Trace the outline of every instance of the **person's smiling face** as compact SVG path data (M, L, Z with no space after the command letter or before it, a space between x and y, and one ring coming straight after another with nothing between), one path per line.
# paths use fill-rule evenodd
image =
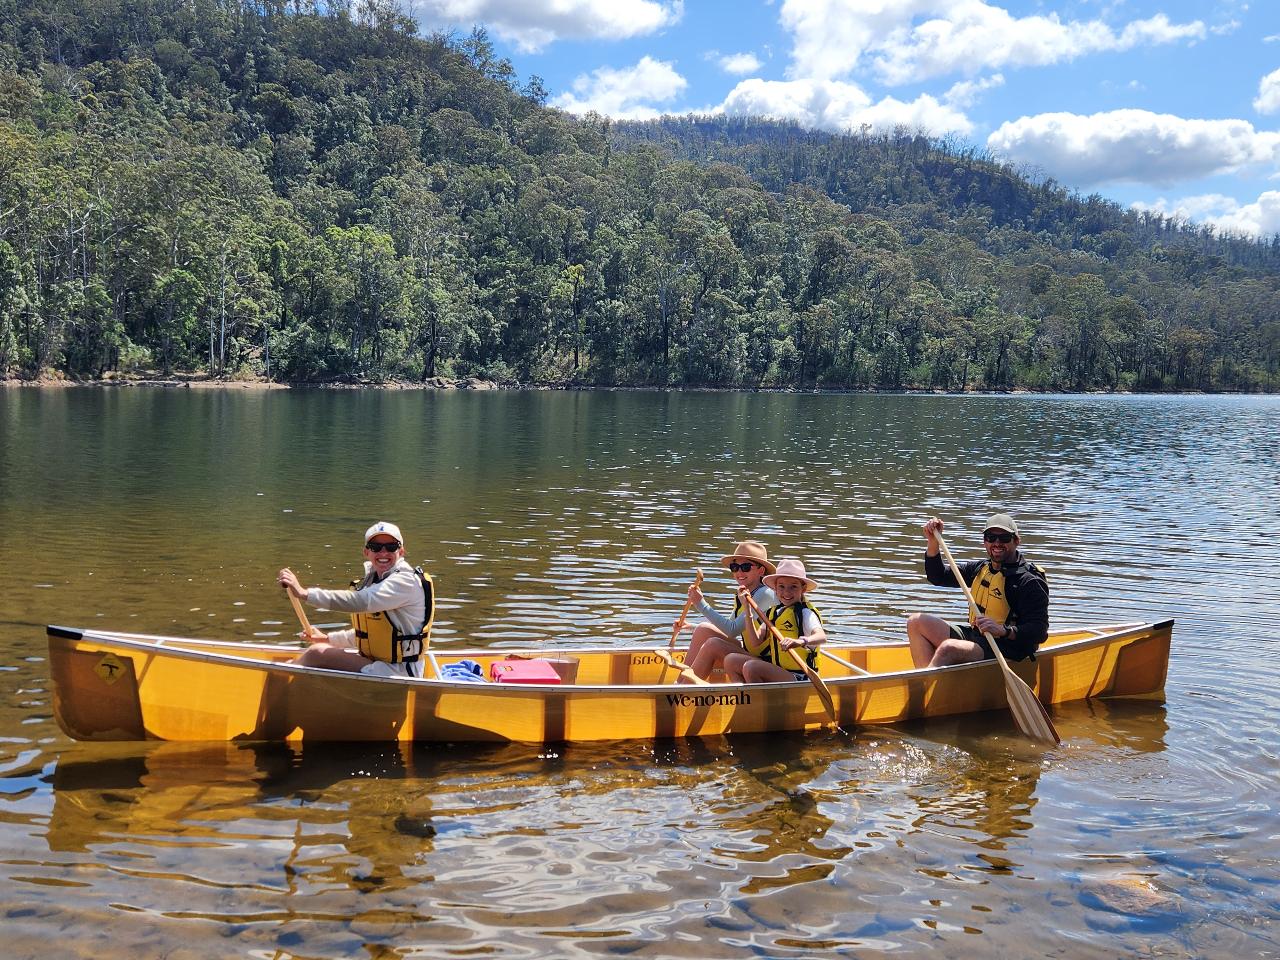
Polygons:
M772 588L780 603L787 605L795 604L802 599L805 585L803 580L794 577L778 576L772 579Z
M371 565L376 576L380 579L390 572L403 554L402 545L390 535L377 535L365 544L364 554L365 558Z
M993 564L1000 565L1011 559L1018 548L1019 539L1016 535L1001 529L992 528L984 532L984 544L988 557Z
M739 587L745 587L753 593L760 586L761 582L767 571L761 564L750 561L739 562L735 560L729 566L731 572Z

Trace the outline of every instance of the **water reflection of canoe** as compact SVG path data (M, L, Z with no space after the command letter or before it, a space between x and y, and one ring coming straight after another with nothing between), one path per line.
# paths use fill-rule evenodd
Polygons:
M830 722L810 683L676 685L677 671L652 650L630 647L432 652L428 674L465 658L479 662L488 676L491 663L518 656L559 660L567 681L559 685L378 678L293 665L294 647L162 637L50 626L48 632L56 718L67 735L80 740L526 741L541 742L614 740L812 729ZM824 658L821 669L844 727L1005 709L1005 685L996 663L914 670L905 644L828 647L846 666ZM1124 624L1056 631L1034 661L1012 665L1046 705L1099 697L1163 700L1173 621L1151 624Z

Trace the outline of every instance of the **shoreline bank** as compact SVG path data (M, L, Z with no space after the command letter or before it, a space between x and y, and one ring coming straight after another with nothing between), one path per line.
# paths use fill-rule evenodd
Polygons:
M953 389L910 387L896 388L700 386L669 386L633 384L553 383L504 383L472 377L464 378L433 377L424 381L338 382L216 379L197 374L176 374L169 376L117 376L88 380L51 377L34 379L0 378L0 389L46 388L57 389L80 387L119 389L123 388L270 391L282 390L479 391L510 390L636 392L717 392L833 394L1019 396L1027 395L1129 396L1243 395L1268 396L1268 392L1213 391L1195 390L1153 392L1124 390L1044 391L1027 388L993 389Z

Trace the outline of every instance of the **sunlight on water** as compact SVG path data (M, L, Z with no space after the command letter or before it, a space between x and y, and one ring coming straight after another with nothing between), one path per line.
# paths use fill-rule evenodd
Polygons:
M307 957L869 955L1280 956L1271 918L1280 910L1277 736L1280 581L1272 570L1280 481L1279 400L1243 397L976 397L527 392L461 393L109 391L0 389L0 550L8 591L0 623L0 811L7 957L44 957L55 932L64 955ZM1055 623L1177 619L1166 704L1094 701L1054 709L1063 746L1047 752L1027 744L1002 714L840 733L598 745L361 747L70 743L55 727L43 632L47 623L244 640L290 637L297 629L273 573L291 564L309 584L342 585L356 572L363 529L380 517L402 525L410 557L434 573L441 602L433 640L440 646L665 642L696 567L714 603L730 604L729 582L717 560L740 538L764 539L773 556L800 555L820 586L814 598L836 638L897 639L911 610L962 614L961 597L923 582L921 523L941 515L956 555L974 556L984 517L1000 508L1017 514L1027 553L1049 571Z

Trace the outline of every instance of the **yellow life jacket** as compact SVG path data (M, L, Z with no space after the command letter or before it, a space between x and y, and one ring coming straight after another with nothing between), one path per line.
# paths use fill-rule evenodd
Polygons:
M975 575L971 590L974 603L970 608L969 624L975 625L978 615L985 615L999 623L1007 624L1010 612L1003 570L994 566L989 562L984 562Z
M750 644L748 631L744 622L744 628L740 637L742 643L747 652L755 656L759 655L758 650L766 641L763 637L755 649ZM735 599L733 616L734 620L747 609L743 603L740 596L735 592ZM757 621L756 626L758 635L767 633L767 629ZM748 619L754 619L754 613L748 612ZM755 591L752 594L754 600Z
M810 609L821 624L822 618L817 608L803 600L793 605L778 604L766 611L766 616L782 636L789 639L799 639L802 635L802 610ZM771 632L766 630L758 650L748 650L767 662L789 669L795 668L795 663L789 654L785 654L778 641ZM812 669L817 670L817 650L812 648L793 648L793 652L802 658Z
M434 617L434 586L431 576L416 566L414 570L423 588L425 600L425 614L422 628L416 634L402 634L383 612L367 612L353 613L351 618L357 641L357 647L360 654L371 659L392 663L411 663L418 660L429 643L429 633ZM368 584L361 583L354 586L357 590Z
M1012 614L1004 570L987 561L978 570L971 585L971 591L974 603L970 608L970 624L975 626L978 615L984 615L1004 625L1009 625L1012 619ZM1030 561L1022 560L1025 566L1042 579L1046 579L1042 570Z

